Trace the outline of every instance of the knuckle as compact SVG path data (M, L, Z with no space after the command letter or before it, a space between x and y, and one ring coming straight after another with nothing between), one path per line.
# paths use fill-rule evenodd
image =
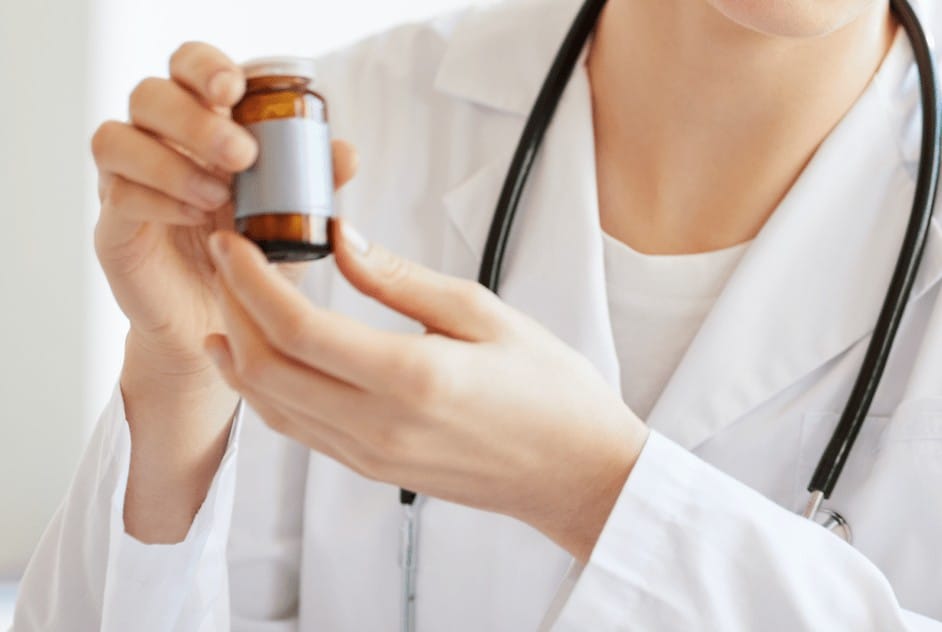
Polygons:
M203 44L197 41L189 40L180 44L171 55L169 61L169 65L172 74L176 74L176 72L185 68L189 60L202 48Z
M415 353L403 355L395 369L404 384L404 395L412 402L423 406L432 404L439 400L443 391L443 379L433 362L426 358L424 354Z
M222 116L200 108L187 108L185 112L180 113L175 124L179 126L181 137L187 138L187 146L192 147L197 154L212 156L218 151L219 140L225 137L227 132L227 125L231 123Z
M393 458L400 453L404 442L403 437L402 426L394 421L390 420L378 424L372 442L377 454L387 455Z
M125 125L115 120L109 120L104 122L96 129L91 138L91 150L96 161L99 161L110 152L117 138Z
M410 277L413 273L413 264L408 260L385 252L383 258L378 270L381 281L380 288L392 288L407 282Z
M104 253L106 248L106 245L104 237L104 231L102 227L101 219L99 218L94 227L93 234L93 245L96 258L99 262L102 262Z
M424 370L417 370L412 377L412 392L414 400L424 406L430 406L440 399L442 390L441 385L441 381L436 372L426 369Z
M113 207L114 193L114 189L117 184L118 177L116 176L111 178L107 182L100 184L99 193L101 201L101 205L103 210L107 207L109 208Z
M383 420L372 430L365 443L360 449L356 450L356 464L361 471L362 475L373 480L387 480L391 469L402 463L409 461L409 455L412 448L410 441L411 432L401 419L393 417Z
M463 281L457 291L457 300L462 310L478 315L492 312L495 306L494 301L495 298L492 292L477 282Z
M105 185L103 193L103 203L113 209L119 209L126 205L131 194L131 187L128 182L119 176L115 176Z
M293 310L286 314L274 334L275 344L280 348L286 350L299 348L306 345L309 340L309 333L310 329L304 314L296 310Z
M365 452L369 458L368 464L374 472L386 473L391 469L396 469L403 464L421 466L428 461L429 449L434 443L430 438L430 433L434 430L428 418L420 414L411 413L407 415L392 415L385 419L372 431L366 442Z
M129 98L129 109L133 121L145 106L151 102L164 86L166 81L157 77L147 77L139 82L132 91Z
M225 118L220 115L207 112L205 114L201 112L199 116L188 117L187 123L190 127L189 133L194 137L199 139L206 144L208 151L219 151L218 144L219 140L231 136L234 132L232 128L233 123L229 119Z
M105 192L110 180L115 176L101 169L99 169L98 179L96 188L100 202L104 202Z

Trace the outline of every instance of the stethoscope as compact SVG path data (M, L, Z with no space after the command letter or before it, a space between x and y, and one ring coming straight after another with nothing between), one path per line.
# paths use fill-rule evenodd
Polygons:
M849 524L841 514L821 505L833 492L864 422L881 379L921 261L934 208L940 163L940 115L938 87L930 43L917 15L907 0L891 0L891 6L910 40L919 74L923 120L920 158L911 214L895 269L862 364L837 426L820 458L808 488L810 497L802 515L821 524L850 542L853 536ZM503 184L490 227L478 276L479 283L497 293L504 258L514 218L537 153L576 63L594 28L606 0L586 0L573 21L556 55L528 117ZM403 571L402 594L402 631L409 632L414 629L416 549L418 536L416 493L402 489L399 494L403 509L401 565Z

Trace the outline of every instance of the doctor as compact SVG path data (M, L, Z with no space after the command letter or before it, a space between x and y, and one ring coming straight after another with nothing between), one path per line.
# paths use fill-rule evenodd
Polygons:
M829 502L853 525L854 546L800 515L806 484L855 377L891 273L912 199L920 113L912 51L883 0L771 3L730 0L610 0L559 104L512 235L499 299L473 282L505 169L540 81L578 6L574 0L517 0L387 32L320 60L318 84L331 106L335 164L343 211L333 260L280 272L232 231L227 179L252 163L257 148L226 116L245 86L237 66L209 45L187 43L170 58L170 79L146 79L130 95L130 122L105 122L92 139L103 199L95 246L117 300L131 322L123 371L67 497L42 539L23 581L14 630L396 630L400 623L400 507L397 485L418 491L415 626L419 631L777 630L942 631L942 229L937 218L883 383L839 485ZM942 15L927 1L922 22L942 35Z

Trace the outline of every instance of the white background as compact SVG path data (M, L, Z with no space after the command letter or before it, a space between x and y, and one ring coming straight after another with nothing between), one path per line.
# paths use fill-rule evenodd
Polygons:
M86 439L114 385L120 365L126 323L117 311L94 259L90 236L97 212L95 176L88 143L96 125L107 118L125 119L127 95L138 81L147 75L165 75L167 58L180 43L193 38L214 43L238 61L258 55L287 54L315 55L394 24L452 10L469 0L410 0L403 2L369 0L0 0L0 218L0 576L0 628L5 628L2 582L17 579L46 522L63 496Z

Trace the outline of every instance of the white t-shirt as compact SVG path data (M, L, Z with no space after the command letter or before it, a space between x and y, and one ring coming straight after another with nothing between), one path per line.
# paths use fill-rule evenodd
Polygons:
M679 255L648 255L637 252L622 242L603 232L606 285L615 346L621 372L622 398L642 420L647 417L679 363L713 304L747 248L748 242L720 250L703 253Z

